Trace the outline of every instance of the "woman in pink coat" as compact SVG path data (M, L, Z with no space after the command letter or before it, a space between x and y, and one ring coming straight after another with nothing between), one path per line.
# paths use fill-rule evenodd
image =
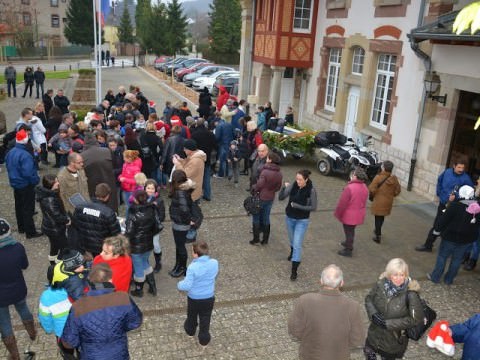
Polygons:
M122 169L122 171L118 177L120 183L124 201L126 208L126 217L128 213L129 203L129 199L136 187L135 175L141 172L142 166L142 161L139 156L139 151L135 150L125 150L123 155L124 159L124 163Z
M368 197L368 189L365 183L367 176L365 172L362 168L357 167L350 181L344 189L338 202L334 215L343 225L345 236L345 241L340 244L345 248L337 252L339 255L351 257L352 255L355 230L356 225L359 225L363 223L366 215L366 205Z

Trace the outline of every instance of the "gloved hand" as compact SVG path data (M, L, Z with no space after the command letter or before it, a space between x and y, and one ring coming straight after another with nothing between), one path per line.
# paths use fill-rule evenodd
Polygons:
M376 324L376 325L385 329L387 328L385 319L381 313L376 313L372 315L372 322Z

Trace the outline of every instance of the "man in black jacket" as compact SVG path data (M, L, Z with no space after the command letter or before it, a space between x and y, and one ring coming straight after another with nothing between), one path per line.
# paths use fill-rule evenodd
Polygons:
M59 89L57 90L57 94L54 98L54 104L60 108L63 114L69 113L69 109L70 103L69 99L64 94L63 89Z
M215 135L207 129L205 125L205 121L202 117L196 120L196 126L192 132L191 138L196 141L198 149L203 151L207 155L204 171L202 188L203 190L203 199L207 201L211 201L211 183L210 185L211 171L210 162L212 150L215 148L216 144Z
M49 114L49 113L54 104L53 103L53 95L54 91L52 89L48 89L47 92L42 95L42 100L44 105L45 111L45 112L48 120Z
M34 78L36 86L36 99L39 99L39 87L41 90L41 94L43 99L44 92L44 88L45 74L41 68L42 67L37 67L37 69L34 73Z
M107 237L114 236L120 233L121 229L115 213L111 208L106 205L111 194L111 190L109 185L105 183L101 183L96 186L95 193L95 199L91 202L79 205L75 209L72 220L72 224L76 229L79 241L79 250L82 252L88 252L94 257L102 251L103 240Z

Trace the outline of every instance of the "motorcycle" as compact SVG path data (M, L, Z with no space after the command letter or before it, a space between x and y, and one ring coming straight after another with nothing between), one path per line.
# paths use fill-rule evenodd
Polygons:
M351 177L357 166L361 167L365 170L370 182L380 170L381 164L378 159L378 155L375 151L368 149L371 144L371 135L366 138L362 146L358 146L353 140L336 131L324 131L319 133L315 137L315 142L317 146L316 153L319 158L317 162L317 168L321 174L327 176L333 173L337 173Z

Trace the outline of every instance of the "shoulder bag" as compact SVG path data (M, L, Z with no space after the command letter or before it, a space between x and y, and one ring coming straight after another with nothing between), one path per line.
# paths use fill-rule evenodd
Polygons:
M423 322L411 328L406 329L406 334L408 338L417 341L419 340L432 324L435 320L437 316L436 312L430 307L428 305L425 300L421 298L419 294L414 291L407 291L407 306L409 306L409 298L412 296L417 296L419 299L423 309Z
M258 191L245 199L243 205L247 213L247 215L256 215L260 213L261 207L259 195Z
M390 176L389 174L388 176L379 183L376 188L378 190L385 182ZM369 192L369 200L372 201L374 200L374 194L371 192Z

